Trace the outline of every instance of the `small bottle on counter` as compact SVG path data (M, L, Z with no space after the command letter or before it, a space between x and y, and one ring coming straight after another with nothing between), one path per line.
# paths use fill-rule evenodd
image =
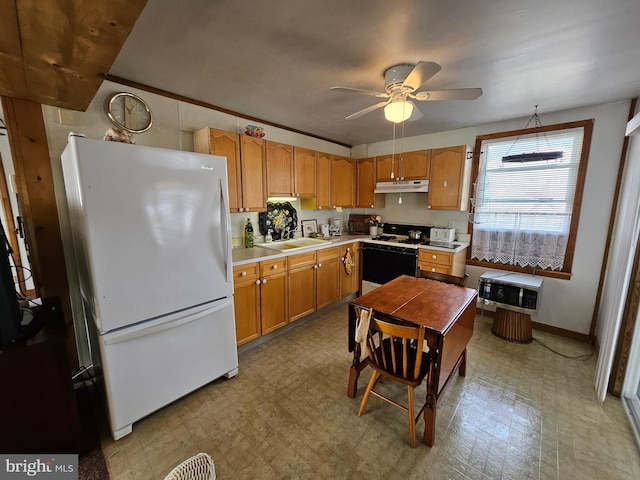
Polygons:
M247 222L247 223L245 227L245 247L248 248L252 248L254 245L254 234L253 227L249 218L248 217Z
M271 230L269 229L265 237L265 242L272 242L273 239L271 234Z

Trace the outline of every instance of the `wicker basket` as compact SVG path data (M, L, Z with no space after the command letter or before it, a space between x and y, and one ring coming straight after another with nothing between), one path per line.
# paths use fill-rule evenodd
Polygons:
M215 480L216 476L214 462L208 454L204 453L200 453L178 464L163 480Z

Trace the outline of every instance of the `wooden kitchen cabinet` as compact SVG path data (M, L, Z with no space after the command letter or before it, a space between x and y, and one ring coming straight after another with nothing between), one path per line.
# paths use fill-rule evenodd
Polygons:
M234 302L236 333L236 341L237 345L241 345L257 338L261 335L260 330L260 297L259 264L257 263L234 267Z
M302 209L320 210L333 208L332 197L332 155L325 153L317 152L316 165L316 193L315 197L303 198L300 199Z
M374 192L376 184L376 165L375 158L363 158L357 160L357 193L356 208L384 208L385 195L376 195Z
M316 251L292 255L288 257L288 291L289 321L291 322L303 317L315 311L316 285Z
M264 335L284 326L288 323L287 301L287 267L286 258L279 258L277 259L260 262L260 281L261 334Z
M229 205L230 212L261 211L266 210L266 198L264 164L264 140L211 128L205 128L194 133L194 152L223 156L227 158Z
M459 146L433 149L431 153L430 181L427 205L429 209L440 210L468 210L469 187L471 168L470 147L463 145Z
M293 146L277 142L267 141L266 152L267 192L267 196L290 196L294 195L293 156Z
M376 181L421 180L429 179L431 150L419 150L421 151L406 152L401 154L380 156L376 158ZM391 175L393 172L393 179Z
M229 198L229 208L231 212L243 212L243 206L241 176L241 161L239 135L235 133L209 128L204 128L194 133L194 152L223 156L227 159L228 186Z
M306 148L294 147L293 167L294 175L294 194L299 197L310 198L316 197L317 185L316 180L316 176L318 152Z
M361 253L360 246L360 242L355 242L351 244L341 245L339 249L340 264L339 268L340 286L340 298L344 298L360 291L361 277L361 261L360 257ZM350 275L347 273L342 262L342 259L347 252L347 248L352 255L354 263L352 266Z
M319 250L316 253L317 266L316 271L316 309L318 310L339 300L340 298L339 269L341 264L339 256L339 252L340 248L338 246Z
M317 193L316 200L317 209L332 209L332 187L331 183L332 179L332 155L320 152L318 153L316 174L317 176Z
M265 140L241 134L240 139L242 190L242 199L243 209L239 211L265 211L267 198L266 189L265 151Z
M332 163L332 201L333 207L354 208L356 203L356 160L351 158L338 156L333 156Z
M288 320L287 303L287 271L285 258L278 259L234 267L234 302L236 326L236 337L237 345L241 345L286 325Z
M456 253L420 248L418 254L419 269L422 270L442 273L459 276L464 276L465 270L466 249Z

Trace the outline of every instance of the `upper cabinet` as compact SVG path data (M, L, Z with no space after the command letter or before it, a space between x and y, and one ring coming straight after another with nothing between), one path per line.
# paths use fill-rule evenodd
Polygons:
M306 148L294 147L293 167L294 175L294 192L296 196L303 197L315 197L317 189L316 180L316 175L318 152Z
M266 161L267 181L267 192L268 196L292 196L295 194L294 189L293 164L293 146L271 141L267 141Z
M242 174L242 186L244 210L239 211L266 211L266 197L265 150L266 141L262 139L245 135L240 135L240 143Z
M468 205L471 162L470 147L464 145L460 146L435 149L431 150L431 167L427 208L437 210L467 210Z
M374 193L376 182L376 165L375 158L363 158L357 160L357 195L356 208L380 208L384 207L384 195L377 195Z
M319 152L317 157L316 180L317 185L316 208L319 209L330 209L333 207L332 202L332 187L331 183L332 179L332 155L320 152Z
M257 211L266 209L266 199L264 181L264 144L263 140L211 128L205 128L194 133L194 148L196 152L222 156L226 157L227 161L229 201L230 212ZM245 138L259 141L246 154L244 149Z
M268 196L291 196L307 198L316 196L316 165L318 155L316 151L304 148L290 146L282 143L267 141L267 186Z
M354 208L356 203L356 160L352 158L337 156L333 156L332 165L332 179L331 183L332 193L332 201L333 207Z
M424 180L429 178L430 168L430 160L431 150L420 150L422 151L406 152L401 154L381 156L376 157L377 171L376 181Z

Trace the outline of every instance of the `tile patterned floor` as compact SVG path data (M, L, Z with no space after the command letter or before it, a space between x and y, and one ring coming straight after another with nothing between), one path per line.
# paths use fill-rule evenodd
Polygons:
M525 345L506 342L490 334L492 319L478 316L468 351L467 378L456 378L438 408L436 444L431 448L419 443L416 449L410 448L404 412L372 397L362 418L356 415L369 372L364 370L356 400L346 397L347 378L351 358L346 349L347 309L345 304L297 322L290 330L239 355L240 373L235 378L218 380L133 425L133 433L115 443L103 428L102 443L111 479L161 479L181 460L202 451L214 457L218 479L474 479L599 480L640 478L640 454L619 399L610 396L604 404L597 403L592 383L596 358L566 359L536 342ZM567 356L589 356L590 346L534 330L534 338ZM420 437L425 423L419 422L417 429ZM405 398L405 389L401 386L398 398Z

